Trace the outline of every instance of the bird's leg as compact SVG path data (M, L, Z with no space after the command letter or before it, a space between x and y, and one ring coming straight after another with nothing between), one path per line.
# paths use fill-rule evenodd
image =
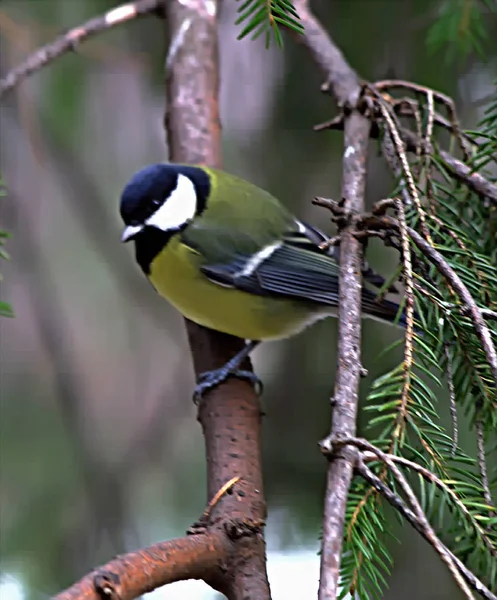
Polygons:
M259 378L251 371L238 369L239 367L252 351L260 342L251 340L247 342L240 352L239 352L223 366L215 370L203 372L199 375L197 384L194 393L194 401L197 405L204 394L217 386L231 376L251 381L259 395L262 391L263 385Z

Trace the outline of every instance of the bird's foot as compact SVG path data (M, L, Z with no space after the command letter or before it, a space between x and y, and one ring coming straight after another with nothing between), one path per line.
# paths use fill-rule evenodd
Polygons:
M193 399L195 404L198 405L205 393L213 389L229 378L234 377L248 381L253 385L257 395L261 395L263 390L263 384L256 374L251 371L239 369L232 369L228 363L220 368L215 370L204 372L199 375L198 382L195 388Z
M231 359L227 363L221 367L211 371L207 371L199 375L198 382L195 389L193 399L195 404L198 405L203 395L217 386L230 377L236 377L250 381L259 395L262 393L262 383L258 377L251 371L247 370L243 370L239 368L245 359L249 356L251 351L258 345L259 341L251 340Z

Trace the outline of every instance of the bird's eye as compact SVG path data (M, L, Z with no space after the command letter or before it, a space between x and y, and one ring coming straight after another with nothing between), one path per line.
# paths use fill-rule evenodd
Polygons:
M152 205L155 206L160 206L160 204L161 204L159 200L155 199L152 201Z

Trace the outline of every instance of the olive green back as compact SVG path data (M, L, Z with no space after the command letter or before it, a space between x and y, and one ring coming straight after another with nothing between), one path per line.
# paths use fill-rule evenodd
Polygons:
M297 229L295 219L280 203L274 196L245 180L218 170L203 167L209 175L211 182L211 192L207 204L207 209L184 230L182 237L185 243L198 250L207 262L222 262L229 259L236 253L251 255L277 240L287 231Z

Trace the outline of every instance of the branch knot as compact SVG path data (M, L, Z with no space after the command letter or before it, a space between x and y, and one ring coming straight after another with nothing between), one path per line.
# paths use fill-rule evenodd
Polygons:
M262 534L265 524L264 520L248 520L234 519L224 523L223 526L229 538L233 541L245 537L253 537L251 536Z
M93 580L95 589L101 598L108 600L110 599L115 600L119 600L121 597L117 589L121 584L119 576L114 572L106 570L99 570L94 576Z

